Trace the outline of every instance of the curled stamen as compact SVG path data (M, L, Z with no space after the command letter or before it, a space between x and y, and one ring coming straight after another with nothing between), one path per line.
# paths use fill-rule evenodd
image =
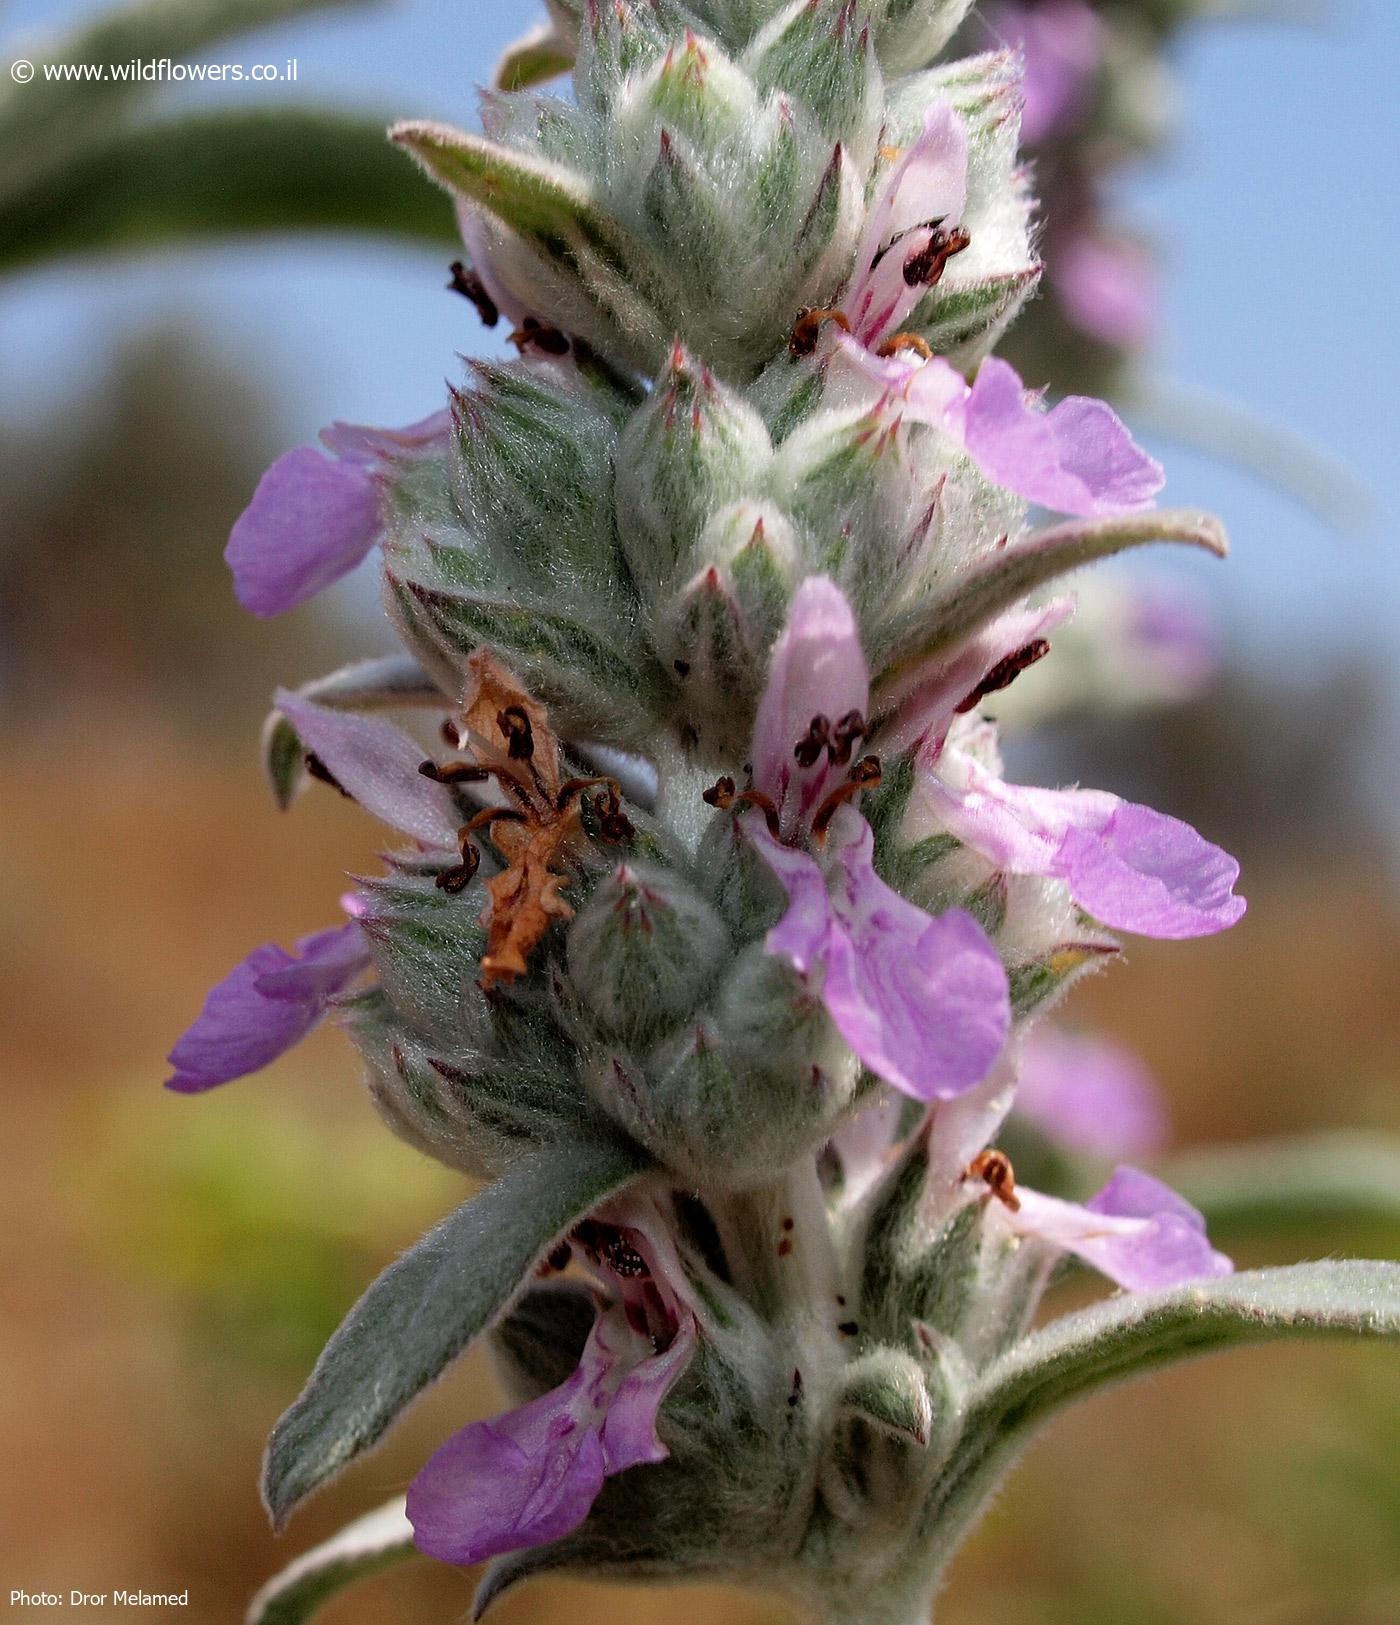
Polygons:
M854 765L847 780L826 795L813 820L812 836L820 844L825 840L831 821L840 807L866 789L876 787L881 782L882 770L878 757L869 754Z
M886 358L903 351L912 350L925 361L932 360L934 352L927 341L919 335L911 332L900 332L893 335L877 347L876 355Z
M970 235L965 229L958 227L946 232L936 226L927 244L909 255L903 265L903 277L907 286L933 287L941 280L948 260L967 249L972 241Z
M500 312L481 279L459 260L451 263L448 289L465 297L473 304L483 325L493 329L499 322Z
M841 310L833 307L806 308L799 313L791 331L789 341L789 353L795 360L811 355L816 348L822 323L829 320L835 322L845 333L851 333L850 321Z
M457 865L441 871L434 880L437 888L454 895L464 891L476 874L480 863L480 852L470 841L464 829L461 838L461 862Z
M829 721L824 715L817 715L812 719L807 733L794 749L794 756L799 765L805 769L813 766L824 751L829 748L831 736Z
M607 786L620 795L620 789L615 780L607 776L594 776L571 778L562 785L555 799L556 810L563 812L572 800L586 789L601 785Z
M1012 1212L1020 1211L1020 1200L1016 1193L1014 1170L1008 1157L1001 1151L989 1149L978 1154L968 1166L966 1173L967 1177L982 1179L988 1187L992 1195Z
M522 812L514 808L496 806L480 809L462 828L458 835L464 840L481 828L493 826L497 821L516 822L528 822L527 816Z
M1043 658L1050 652L1051 644L1046 638L1037 638L1021 649L1005 657L994 665L977 685L954 709L960 714L970 711L989 695L1007 688L1022 672Z
M736 814L750 806L755 807L763 812L769 834L775 839L780 839L780 819L778 809L772 798L763 792L750 788L733 798L729 808Z

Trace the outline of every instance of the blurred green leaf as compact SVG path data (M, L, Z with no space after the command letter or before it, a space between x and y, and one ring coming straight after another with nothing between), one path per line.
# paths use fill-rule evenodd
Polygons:
M300 1557L255 1596L248 1611L248 1625L301 1625L313 1618L322 1605L346 1587L415 1555L411 1528L405 1516L403 1496L352 1522L330 1539Z
M148 0L139 4L113 9L40 54L37 46L25 46L37 69L32 81L21 85L7 75L0 83L0 193L31 183L105 126L113 126L129 104L149 97L157 84L139 79L48 79L44 69L51 65L123 65L139 60L186 59L218 40L315 9L359 3L364 0Z
M175 240L232 233L322 230L362 231L451 246L457 239L451 208L437 191L422 183L385 139L383 126L364 116L283 109L194 116L122 131L94 148L75 153L55 174L0 201L0 272L63 256L150 247Z
M958 1541L1031 1435L1062 1409L1108 1387L1173 1363L1233 1346L1292 1337L1344 1336L1400 1339L1400 1264L1366 1261L1313 1263L1249 1272L1152 1295L1123 1294L1059 1318L1017 1343L982 1373L969 1393L963 1434L931 1506L934 1537L946 1552Z
M1364 1226L1400 1241L1400 1139L1348 1131L1270 1140L1200 1150L1179 1156L1162 1169L1162 1177L1201 1210L1214 1237L1266 1238L1304 1232L1317 1241L1320 1231L1328 1238L1338 1227Z

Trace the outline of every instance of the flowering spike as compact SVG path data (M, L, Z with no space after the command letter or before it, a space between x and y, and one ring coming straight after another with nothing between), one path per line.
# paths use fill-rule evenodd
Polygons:
M452 286L507 327L515 358L473 363L440 412L402 431L338 425L270 470L229 543L238 594L258 614L288 608L373 554L407 659L358 667L277 697L264 754L279 801L320 780L408 837L348 892L346 925L255 954L221 983L172 1055L174 1090L200 1092L264 1066L333 1012L361 1054L371 1101L395 1134L486 1187L369 1289L269 1443L265 1493L275 1521L360 1453L477 1337L495 1338L512 1408L456 1432L421 1466L406 1503L417 1547L454 1564L492 1559L477 1608L534 1573L758 1576L832 1619L925 1620L949 1550L1029 1422L1083 1387L1262 1325L1400 1330L1400 1281L1232 1282L1196 1211L1147 1174L1121 1168L1087 1204L1038 1185L1032 1131L1092 1155L1137 1154L1159 1127L1141 1078L1090 1053L1035 1034L1034 1020L1118 952L1117 930L1181 939L1225 929L1243 913L1234 861L1182 823L1106 792L1008 783L990 710L1039 705L1076 637L1072 598L1038 596L1062 575L1152 540L1225 551L1221 528L1195 511L1145 512L1162 475L1102 401L1042 401L991 349L1040 275L1014 53L927 65L967 10L966 0L553 0L549 28L508 52L475 134L415 121L391 133L455 199L465 247ZM1188 630L1117 627L1095 687L1141 695L1144 669L1203 666ZM1067 1252L1100 1270L1124 1298L1032 1332L1047 1275ZM397 1513L346 1544L346 1575L404 1546ZM569 98L526 90L572 60ZM1155 652L1120 673L1118 653L1134 640ZM1010 1124L1021 1067L1028 1077L1025 1121ZM1030 530L1032 503L1072 521ZM376 712L413 710L411 733Z

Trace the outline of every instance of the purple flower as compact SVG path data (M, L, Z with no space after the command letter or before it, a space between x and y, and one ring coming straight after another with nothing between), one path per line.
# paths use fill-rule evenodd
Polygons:
M431 848L455 849L461 818L450 790L419 772L425 753L405 732L382 720L324 706L284 689L275 695L276 708L289 720L305 748L316 756L342 789L366 810Z
M1072 324L1088 336L1116 349L1137 349L1151 338L1158 316L1152 257L1142 245L1120 237L1110 237L1093 230L1078 229L1058 234L1048 256L1056 296Z
M1073 1253L1126 1290L1149 1293L1232 1273L1232 1261L1211 1247L1201 1214L1161 1182L1131 1167L1120 1167L1102 1191L1081 1206L1025 1189L1018 1189L1019 1208L1014 1212L1003 1209L1010 1227L1019 1234L1032 1236Z
M291 955L273 943L259 947L209 992L200 1015L177 1042L167 1058L175 1070L165 1087L181 1093L197 1093L262 1069L307 1036L322 1021L332 1001L369 965L370 955L359 926L353 922L302 938Z
M1103 59L1103 23L1085 0L1010 0L987 9L986 24L999 43L1020 47L1024 60L1021 138L1026 145L1036 145L1055 135L1078 118L1085 105L1090 87Z
M323 442L334 455L334 461L311 447L300 447L279 458L263 476L247 509L235 523L225 552L239 603L256 615L270 618L306 601L359 565L382 532L382 487L395 462L438 450L449 430L449 414L442 412L399 431L335 424L321 434Z
M660 1226L632 1214L583 1226L579 1232L597 1243L589 1261L611 1296L597 1316L575 1372L558 1388L493 1420L469 1424L437 1450L408 1490L407 1511L419 1550L438 1559L463 1565L561 1538L583 1523L606 1478L633 1466L664 1460L669 1452L657 1433L657 1416L663 1400L688 1363L697 1341L697 1324L679 1261ZM626 1257L626 1271L609 1265Z
M1116 414L1103 401L1071 395L1046 413L1028 397L1014 368L994 356L983 361L967 401L964 433L966 450L988 478L1047 508L1076 516L1109 515L1147 506L1165 481L1161 466L1137 447Z
M960 223L966 203L968 147L964 126L950 103L936 103L928 112L919 137L884 176L872 202L856 255L857 271L842 302L853 338L870 351L896 332L928 291L924 281L916 276L908 281L904 268L926 254L938 231L946 232Z
M808 823L830 788L846 778L846 767L837 763L831 750L817 749L813 760L799 760L795 748L809 737L814 719L821 717L832 727L853 716L863 719L869 703L868 672L853 612L840 590L826 576L804 579L794 595L786 627L773 648L765 689L756 714L752 755L754 785L775 803L785 836Z
M766 939L767 950L787 957L860 1060L896 1088L920 1099L944 1097L972 1086L986 1073L1005 1041L1009 1025L1007 981L997 952L973 918L955 909L935 919L888 887L873 870L873 832L852 804L860 781L851 763L865 730L870 680L854 616L840 590L825 576L805 579L794 595L786 626L774 649L767 683L757 711L753 749L754 799L771 804L776 831L756 813L745 816L742 826L788 892L788 911ZM820 856L796 844L810 838Z
M1166 1137L1166 1115L1159 1089L1142 1060L1126 1047L1104 1039L1068 1033L1054 1027L1040 1026L1029 1035L1023 1048L1016 1104L1017 1113L1053 1143L1080 1154L1109 1158L1147 1155L1160 1149Z
M1202 1217L1191 1205L1160 1182L1132 1168L1120 1167L1102 1191L1082 1205L1051 1197L1014 1183L993 1188L1004 1194L985 1197L989 1223L1003 1226L1009 1234L1024 1236L1075 1254L1128 1291L1156 1291L1232 1272L1232 1262L1210 1246ZM1015 1099L1015 1072L1007 1060L978 1088L956 1100L935 1106L928 1124L930 1178L952 1204L967 1200L969 1188L983 1177L974 1158L994 1138Z
M885 358L874 354L843 333L836 342L836 387L849 399L899 409L909 421L927 424L964 449L986 478L1043 507L1075 516L1107 516L1147 507L1164 482L1162 466L1138 448L1120 419L1104 401L1072 395L1046 411L1037 397L1027 393L1016 370L997 357L987 357L971 387L943 358L910 359L907 350Z
M898 738L923 737L913 815L929 827L952 834L1005 872L1060 879L1078 904L1106 926L1153 937L1176 939L1211 934L1231 926L1244 914L1245 901L1233 894L1239 864L1183 822L1103 791L1012 786L1000 778L996 762L994 726L972 712L961 715L948 680L916 691L895 731ZM983 676L1024 647L1028 611L1016 611L996 623L977 644L980 654L993 657ZM950 664L961 682L968 674L967 666Z
M900 896L873 869L873 833L854 808L842 807L833 819L823 862L771 839L754 814L746 819L747 831L788 892L789 910L766 938L767 951L787 958L814 994L819 995L845 1041L866 1066L903 1093L922 1100L948 1098L969 1089L985 1076L1005 1043L1010 1021L1007 979L998 954L975 919L957 908L934 918Z

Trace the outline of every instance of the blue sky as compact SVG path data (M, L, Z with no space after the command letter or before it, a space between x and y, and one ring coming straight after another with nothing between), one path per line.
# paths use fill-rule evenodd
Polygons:
M1199 24L1177 56L1179 131L1167 155L1124 178L1122 208L1161 241L1166 315L1153 372L1192 394L1229 402L1349 468L1374 497L1373 515L1342 536L1274 488L1215 454L1144 434L1169 467L1168 499L1216 509L1228 520L1236 551L1229 566L1165 558L1155 566L1199 576L1222 603L1234 645L1282 674L1314 672L1341 648L1364 646L1389 663L1400 623L1400 554L1394 533L1400 481L1394 400L1400 353L1390 291L1400 239L1399 5L1398 0L1332 0L1330 20L1314 25L1256 20ZM387 423L414 419L437 404L456 351L489 347L465 303L445 295L437 257L342 238L312 242L243 244L44 272L0 285L0 416L10 418L84 389L112 335L156 316L188 315L264 374L283 400L288 439L307 438L331 416ZM221 97L342 100L395 115L428 114L470 123L475 93L503 44L536 19L532 0L401 0L305 17L214 50L212 59L250 63L298 57L297 87L202 87L183 96L205 108ZM15 0L0 9L0 61L22 54L22 44L101 8L70 0ZM1222 435L1210 412L1190 410L1193 436L1215 446Z

